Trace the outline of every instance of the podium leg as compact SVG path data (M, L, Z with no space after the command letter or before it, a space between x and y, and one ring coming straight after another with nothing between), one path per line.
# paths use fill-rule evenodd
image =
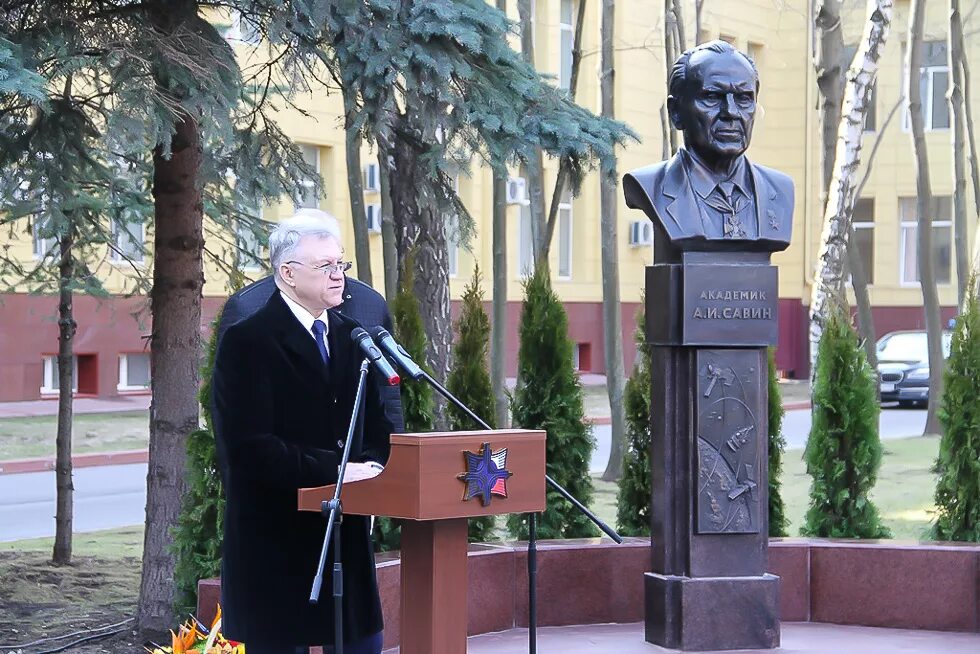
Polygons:
M401 534L401 654L465 654L467 630L467 518L430 521L403 520Z

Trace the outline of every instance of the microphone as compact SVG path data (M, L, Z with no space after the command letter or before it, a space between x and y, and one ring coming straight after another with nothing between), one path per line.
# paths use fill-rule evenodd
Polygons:
M382 356L381 352L369 335L363 328L357 327L351 331L351 338L360 348L365 357L370 361L387 381L389 386L393 386L398 384L401 379L389 362Z
M397 343L388 331L381 326L372 328L371 333L385 353L400 367L407 376L417 381L425 378L425 373L416 363L403 347Z

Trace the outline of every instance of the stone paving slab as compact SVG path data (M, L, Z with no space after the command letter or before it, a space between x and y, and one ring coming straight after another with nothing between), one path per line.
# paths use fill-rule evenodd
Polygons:
M812 623L782 623L782 646L770 651L785 654L899 654L906 653L927 654L977 654L980 650L980 634L901 630ZM538 628L538 651L545 653L576 654L659 654L677 651L656 646L643 641L643 623ZM528 650L527 629L515 629L509 631L470 637L467 643L467 654L525 654ZM399 648L386 650L384 654L396 654ZM741 652L759 652L763 650L737 650Z

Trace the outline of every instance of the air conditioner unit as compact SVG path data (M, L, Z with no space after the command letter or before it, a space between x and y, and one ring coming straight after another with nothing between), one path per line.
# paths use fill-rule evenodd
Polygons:
M526 200L526 180L522 177L509 177L506 183L506 202L509 204L523 204Z
M653 239L653 226L651 222L646 220L642 221L632 221L630 224L630 233L629 244L635 247L652 245Z
M363 190L366 192L380 192L379 165L375 163L365 165L363 173Z
M380 204L370 204L365 206L368 229L369 233L381 233L381 225L382 221L381 216L381 209Z

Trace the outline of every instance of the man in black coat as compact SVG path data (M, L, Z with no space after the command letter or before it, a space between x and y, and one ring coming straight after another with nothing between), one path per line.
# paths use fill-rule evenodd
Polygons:
M384 297L369 285L354 278L346 277L342 303L335 309L341 314L351 318L366 329L377 326L383 327L390 333L394 333L391 316ZM245 287L231 296L224 305L218 327L219 344L228 327L253 314L263 307L277 289L274 276L270 275ZM386 413L396 432L402 432L404 424L401 405L400 390L399 386L385 386L382 390ZM318 218L327 223L339 234L339 226L336 219L322 211L302 210L296 215Z
M222 568L223 631L228 638L244 642L250 654L293 654L297 649L334 642L331 568L328 564L320 602L311 606L308 599L327 523L321 515L296 511L297 489L335 483L355 397L359 367L362 357L350 334L357 324L336 310L344 299L346 262L337 232L329 223L303 215L280 223L270 238L270 255L276 288L260 310L229 327L220 339L213 378L217 451L226 497ZM346 654L379 654L381 646L382 617L367 517L346 515L341 529L344 570L344 631ZM350 482L372 477L388 459L388 438L394 427L386 414L379 380L372 374L368 380L360 437L355 439L346 478Z

